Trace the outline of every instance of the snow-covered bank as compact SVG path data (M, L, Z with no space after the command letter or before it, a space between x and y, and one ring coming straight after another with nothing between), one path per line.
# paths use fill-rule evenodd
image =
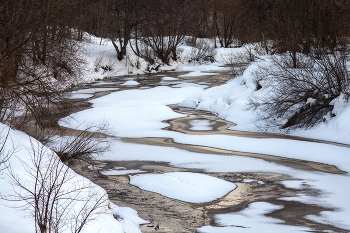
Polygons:
M94 195L90 202L92 203L86 203L86 207L94 204L94 200L103 198L103 202L96 213L101 213L93 217L96 218L82 228L82 233L108 233L141 232L138 225L147 223L146 221L139 218L136 211L126 207L122 208L114 205L106 199L106 193L104 190L87 179L77 174L59 161L62 171L67 171L64 175L69 178L62 186L60 195L63 195L68 190L75 191L71 195L75 192L79 195L79 199L83 200L85 196ZM47 148L44 147L34 139L23 133L15 130L10 130L9 137L3 152L6 153L16 148L8 163L12 171L15 176L22 180L26 187L32 189L35 182L34 177L29 175L28 170L29 166L33 166L33 157L35 152L37 157L42 152L41 170L42 174L53 162L57 160L57 155ZM6 199L0 199L0 231L8 233L31 232L35 232L35 224L34 219L30 217L34 210L27 207L24 212L22 208L14 208L25 205L26 201L8 201ZM9 183L10 177L5 174L9 174L9 170L4 170L0 175L0 194L6 197L15 198L17 197L12 195L15 190L23 195L27 192L14 186ZM69 204L63 201L60 205L63 209L65 204L67 208L66 214L71 214L78 213L83 203L76 201ZM4 139L8 130L7 126L0 124L1 134L1 139ZM68 225L62 228L60 232L71 232ZM116 220L114 216L119 216L119 221ZM58 173L57 177L61 177L62 173ZM84 187L83 191L78 189Z
M173 70L178 71L186 71L191 72L183 76L187 76L217 75L214 71L226 70L226 68L221 67L223 58L224 60L232 50L232 49L220 48L212 49L216 51L215 62L203 61L192 61L194 55L193 50L198 50L198 49L190 46L183 42L177 47L178 55L178 60L174 61L170 59L170 65L163 64L159 61L151 65L145 60L136 56L132 50L129 43L126 49L126 55L124 59L120 61L117 58L115 49L111 41L107 39L100 40L102 39L89 35L85 35L89 38L86 42L82 42L82 45L85 52L82 56L86 63L86 68L84 72L84 82L92 82L107 77L131 75L150 73ZM204 41L207 43L211 43L211 39L197 39L200 41ZM235 50L239 51L243 48L234 49ZM134 43L133 38L130 43ZM137 83L133 83L134 86Z
M250 131L260 131L256 124L256 112L252 109L248 109L249 100L253 95L262 96L266 90L268 92L268 87L257 90L256 82L253 75L261 69L260 63L264 63L264 66L268 66L270 61L265 61L259 60L250 64L243 74L243 75L229 81L224 85L211 88L195 94L182 101L178 106L209 111L216 114L221 118L237 124L229 128L233 130ZM333 112L334 116L329 121L318 124L312 128L304 129L298 129L288 132L292 135L343 143L350 144L350 104L347 100L344 95L341 95L332 102L334 107ZM286 130L282 130L269 128L266 132L281 133L286 133Z

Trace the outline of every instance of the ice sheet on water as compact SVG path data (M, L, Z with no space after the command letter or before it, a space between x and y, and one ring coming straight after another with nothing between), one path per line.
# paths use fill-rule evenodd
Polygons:
M141 170L135 169L129 169L131 170L123 169L109 169L107 170L99 172L104 175L123 175L137 173L141 173L146 172Z
M82 94L77 93L79 94L74 94L71 96L69 97L72 99L85 99L95 96L92 94L86 94L80 93Z
M202 76L215 75L219 75L219 73L212 73L197 71L193 71L187 74L181 75L178 76L181 77L191 77Z
M255 202L250 204L248 208L236 213L222 214L215 215L216 223L221 227L207 226L202 227L196 230L201 233L224 233L233 232L254 233L259 232L263 233L278 232L305 232L311 230L310 228L296 226L282 225L283 221L281 220L265 216L267 214L272 212L283 208L283 206L273 204L265 202Z
M178 78L171 77L165 76L167 77L162 77L161 80L164 81L171 81L178 80Z
M139 85L140 83L136 81L130 80L128 81L127 81L124 83L120 85L130 86Z
M173 172L175 173L153 174L145 174L130 176L130 184L137 186L142 189L158 193L165 196L187 202L196 203L203 203L212 201L222 197L237 187L235 184L208 175L186 172Z
M198 131L205 130L210 130L214 129L210 126L214 124L215 123L208 120L192 120L188 122L193 126L189 129L192 130Z

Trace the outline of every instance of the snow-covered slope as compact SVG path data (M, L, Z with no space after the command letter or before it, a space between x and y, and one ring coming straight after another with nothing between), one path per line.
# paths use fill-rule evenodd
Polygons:
M259 131L256 125L254 110L248 108L249 99L254 95L262 95L265 90L264 88L257 91L253 76L260 68L258 64L264 62L260 60L250 64L241 76L238 77L227 82L226 84L208 89L195 94L187 98L180 103L179 106L214 112L221 118L236 124L236 125L229 128L233 130L250 131ZM334 106L333 112L336 116L327 121L308 129L298 129L288 133L292 135L312 138L350 144L350 104L342 94L332 102ZM268 129L267 132L282 133L286 133L286 130L272 129Z
M15 176L19 177L29 188L34 182L33 177L28 175L28 167L23 164L33 165L33 153L40 154L40 149L43 153L42 170L46 168L49 161L57 156L49 149L44 147L34 139L23 133L15 130L10 130L9 135L3 153L5 154L15 149L8 163ZM111 203L106 199L99 210L101 214L97 215L95 220L91 221L83 228L82 233L108 233L141 232L139 228L139 224L147 223L146 221L139 218L136 211L126 207L119 207ZM0 232L12 233L35 232L35 228L34 219L29 215L30 208L22 211L16 207L26 204L22 201L8 201L4 199L0 199ZM66 175L72 178L63 184L62 189L72 189L72 187L81 187L89 186L84 191L79 193L80 198L84 198L81 196L95 194L95 200L101 197L106 197L106 192L100 187L94 184L87 179L73 172L73 170L69 169ZM9 184L9 170L4 170L0 175L0 194L5 197L14 197L9 195L15 191L21 190ZM8 131L8 127L0 123L1 141L3 141ZM78 210L81 203L77 202L70 208ZM113 215L119 216L119 221L115 219ZM60 232L70 232L70 228L65 230ZM65 171L65 165L59 162ZM22 189L22 194L25 193Z

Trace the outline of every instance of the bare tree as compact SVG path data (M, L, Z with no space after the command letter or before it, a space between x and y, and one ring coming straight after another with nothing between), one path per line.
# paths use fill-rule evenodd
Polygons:
M126 54L126 48L132 36L132 33L136 26L143 22L148 16L146 13L149 7L150 2L142 0L107 0L102 4L105 4L108 13L107 22L108 33L108 37L111 41L117 53L117 59L121 61Z
M213 2L212 0L213 8L213 21L216 33L217 36L220 42L221 47L225 47L226 48L230 46L235 40L234 33L236 25L237 10L237 1L233 0L214 0Z
M14 145L9 149L6 144L7 143L9 138L10 128L8 128L7 132L3 132L5 131L5 127L3 127L0 132L0 172L1 172L8 167L7 166L6 163L8 162L15 150L16 149Z
M80 77L80 72L83 66L83 61L79 53L80 48L77 42L72 39L74 32L70 27L73 25L68 21L63 19L68 18L73 14L70 10L77 6L77 1L42 0L31 0L33 1L19 0L15 1L9 0L5 0L1 2L0 11L0 23L1 27L0 34L0 120L9 122L15 126L21 126L23 122L27 121L34 117L39 125L43 126L50 123L50 107L61 100L64 95L64 90L74 84Z
M183 41L186 31L187 33L194 24L195 16L188 8L194 7L191 2L178 0L171 1L163 0L158 0L153 2L148 19L137 27L135 33L135 43L132 47L135 54L145 59L152 64L158 59L163 63L169 65L170 59L175 61L178 60L176 51L179 44Z
M78 130L64 129L59 132L59 135L51 137L51 142L46 144L49 147L58 155L62 162L71 162L72 159L79 160L83 160L88 162L92 162L94 156L102 154L110 149L111 141L111 131L107 124L101 124L103 125L92 126L88 126L82 130Z
M347 42L347 37L349 34L349 5L348 1L328 0L314 0L310 1L294 0L276 0L271 11L271 17L270 21L271 29L266 34L270 35L275 42L276 47L280 53L288 52L293 60L293 67L297 68L297 53L311 54L319 51L322 53L328 50L331 54L339 45L344 46Z
M69 230L73 233L79 233L87 223L95 218L100 212L107 202L106 194L102 194L92 188L91 184L83 182L78 178L70 168L60 161L56 155L39 143L31 142L31 148L27 150L31 156L29 161L19 158L25 173L20 176L10 167L8 171L8 180L13 187L12 192L2 197L11 201L18 201L25 204L16 207L32 216L35 221L36 232L45 233L57 233Z

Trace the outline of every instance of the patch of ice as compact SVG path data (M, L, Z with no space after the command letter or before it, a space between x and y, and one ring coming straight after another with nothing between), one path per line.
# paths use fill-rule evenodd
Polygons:
M197 87L206 88L209 86L205 85L201 85L201 84L190 83L183 82L178 84L171 86L175 88L190 87Z
M212 130L214 129L210 126L214 124L215 123L208 120L192 120L188 122L190 123L188 124L190 124L193 126L189 129L192 130L198 131L205 130Z
M124 169L120 170L110 169L108 170L99 172L104 175L105 175L109 176L107 175L123 175L137 173L141 173L146 172L141 170L135 169L134 170L132 169L128 170Z
M94 86L105 85L117 85L117 83L115 82L99 82L91 84Z
M292 226L282 224L284 221L266 216L264 215L283 208L284 207L280 205L275 205L270 203L264 202L255 202L250 204L248 208L236 213L222 214L215 215L215 219L219 227L209 226L204 226L198 229L197 228L197 232L204 233L217 233L240 232L246 233L250 232L252 233L259 232L263 233L278 232L304 232L312 230L306 227Z
M236 185L230 182L226 181L206 175L196 173L184 172L173 172L175 173L153 174L146 174L130 176L130 184L137 186L142 189L158 193L165 196L187 202L196 203L203 203L212 201L222 197L236 188Z
M95 96L92 94L86 94L80 93L82 94L72 94L74 95L70 96L70 99L85 99Z
M265 184L265 182L252 179L245 179L241 181L244 183L249 183L256 182L260 185Z
M179 77L191 77L204 76L215 75L219 75L219 73L209 73L198 71L195 71L191 72L187 73L189 74L179 75Z
M136 81L130 80L128 81L127 81L124 83L120 85L130 86L139 85L140 83Z
M306 184L306 182L302 180L287 180L285 181L281 181L281 185L282 183L285 187L293 189L301 189L304 187L302 186Z
M91 170L99 170L106 166L105 164L101 164L99 165L89 165L87 168Z
M167 77L162 77L161 80L164 81L171 81L178 80L178 78L170 77L165 76Z
M113 204L110 204L110 206L113 210L113 213L116 218L123 224L124 229L124 233L141 233L141 231L138 226L142 224L146 224L149 223L149 222L142 219L138 216L138 212L135 210L128 207L119 207Z

